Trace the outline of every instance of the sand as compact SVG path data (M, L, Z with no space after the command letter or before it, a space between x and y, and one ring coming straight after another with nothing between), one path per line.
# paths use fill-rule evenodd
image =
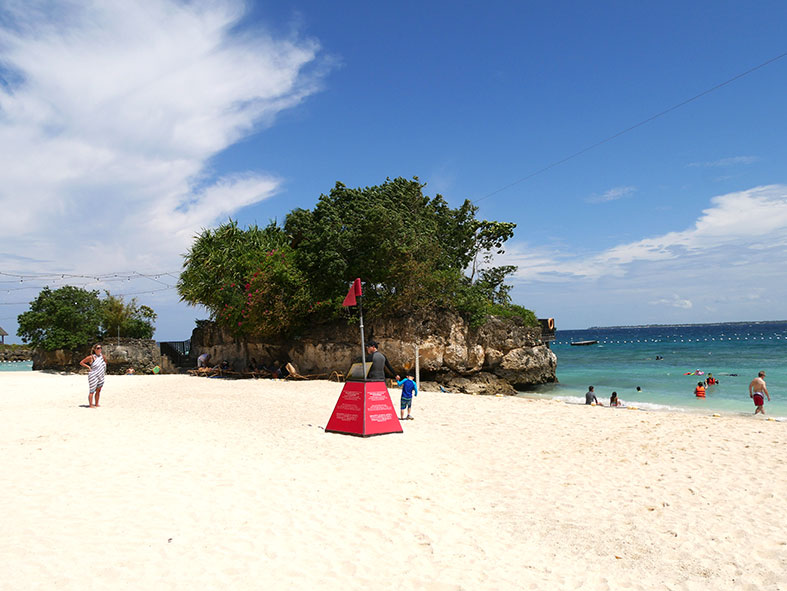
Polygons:
M427 589L431 590L522 589L787 589L787 467L785 463L787 424L753 417L697 415L576 406L550 401L423 392L414 400L413 421L403 422L404 433L366 439L323 432L342 385L329 382L232 381L181 376L108 376L99 409L87 409L87 377L11 372L0 375L2 535L0 541L2 589Z

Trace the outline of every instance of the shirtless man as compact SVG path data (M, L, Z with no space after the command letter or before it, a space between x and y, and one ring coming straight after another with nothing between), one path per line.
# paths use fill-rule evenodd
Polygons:
M755 405L755 414L760 413L765 414L763 407L764 403L764 396L770 401L770 398L764 378L765 376L765 371L760 371L757 378L753 379L749 386L749 390L750 396L753 400Z

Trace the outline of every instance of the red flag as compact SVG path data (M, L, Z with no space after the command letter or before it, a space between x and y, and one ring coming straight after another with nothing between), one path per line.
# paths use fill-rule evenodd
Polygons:
M362 296L361 279L357 278L350 287L350 288L344 300L342 305L345 307L353 306L357 305L356 298Z

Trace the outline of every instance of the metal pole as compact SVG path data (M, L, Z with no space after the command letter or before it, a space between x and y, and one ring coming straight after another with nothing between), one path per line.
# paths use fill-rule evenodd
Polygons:
M362 296L359 296L358 298L360 321L361 344L362 348L362 369L364 380L365 382L367 375L366 366L365 347L364 328L362 310Z
M415 371L416 385L419 390L420 388L420 376L419 353L419 348L417 340L415 346Z

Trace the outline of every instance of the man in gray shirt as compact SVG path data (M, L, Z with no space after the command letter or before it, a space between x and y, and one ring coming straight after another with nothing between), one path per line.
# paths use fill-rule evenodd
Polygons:
M601 403L599 403L594 392L594 386L591 385L586 395L586 400L585 404L590 405L594 403L601 406Z
M366 360L371 362L371 366L367 376L367 381L385 381L385 371L387 368L393 378L396 374L385 356L377 350L378 344L375 340L371 340L366 344L367 353L370 357Z

